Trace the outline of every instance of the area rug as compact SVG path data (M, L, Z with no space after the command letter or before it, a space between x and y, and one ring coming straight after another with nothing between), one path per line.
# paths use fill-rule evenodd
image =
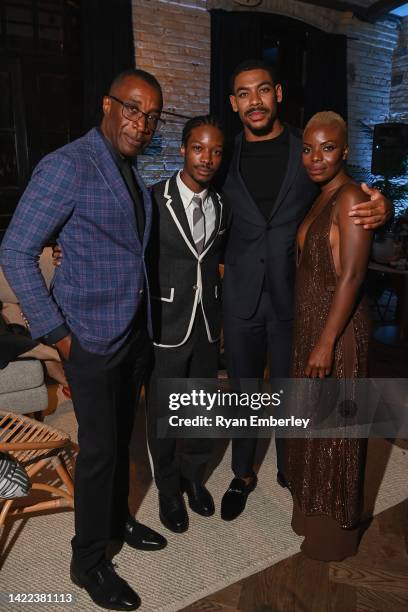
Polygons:
M124 546L114 559L118 566L118 571L140 595L142 600L141 612L178 612L186 606L239 580L268 567L298 552L302 538L295 536L290 527L291 503L290 494L276 484L274 444L269 444L260 468L258 488L250 495L245 513L235 521L228 523L222 521L219 516L220 500L231 478L229 447L208 481L208 486L214 496L217 512L213 517L203 518L190 511L190 528L185 534L173 534L162 527L158 519L157 492L145 476L137 488L143 490L143 500L137 490L132 496L140 506L137 512L138 519L166 535L169 543L167 549L152 553L136 551ZM42 593L53 594L66 603L41 603L41 610L59 611L67 609L84 612L101 609L92 603L85 593L72 585L69 579L70 542L73 532L73 511L66 511L15 521L7 533L7 541L3 543L0 610L30 610L35 606L27 603L7 604L7 593ZM379 439L370 442L368 468L369 480L374 491L381 480L378 496L368 489L367 499L377 513L401 502L408 496L408 452ZM70 402L66 402L47 420L52 426L68 431L75 439L76 423ZM132 454L140 463L148 461L137 433L132 443L138 447ZM143 426L143 417L139 415L139 432ZM74 601L68 604L68 593ZM131 472L136 473L134 465Z

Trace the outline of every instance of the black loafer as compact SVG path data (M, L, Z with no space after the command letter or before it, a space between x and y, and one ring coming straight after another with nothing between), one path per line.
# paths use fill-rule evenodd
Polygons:
M210 516L214 514L215 508L213 499L209 491L202 483L194 481L183 480L183 489L187 494L190 508L199 515L204 516Z
M128 520L126 521L123 538L126 543L133 548L146 551L154 551L164 549L167 545L167 540L162 535L150 528L137 521L133 517L129 516Z
M106 560L90 571L85 574L80 574L76 569L73 561L71 561L70 573L71 581L80 588L84 588L96 605L109 610L128 611L135 610L141 605L141 600L135 591L130 587L128 583L117 574L112 563Z
M181 493L170 496L165 496L159 493L159 514L162 524L168 529L176 533L181 533L187 531L189 524L189 519L183 498Z
M245 508L248 496L255 488L257 484L257 478L255 475L247 486L243 480L235 477L231 482L229 487L222 499L221 506L221 518L226 521L230 521L235 519L242 513Z

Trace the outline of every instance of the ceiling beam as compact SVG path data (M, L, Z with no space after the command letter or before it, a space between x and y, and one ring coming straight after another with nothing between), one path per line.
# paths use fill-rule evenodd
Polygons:
M364 8L351 2L344 2L340 0L299 0L300 2L325 8L344 12L345 11L351 12L356 16L363 20L372 22L379 18L390 11L401 6L407 2L407 0L377 0L369 7Z
M400 7L401 6L406 3L406 1L394 0L378 0L365 10L368 19L376 19L389 12L390 11Z
M342 12L351 12L355 14L355 15L364 19L366 18L366 10L364 7L354 4L351 2L344 2L340 0L298 0L304 3Z

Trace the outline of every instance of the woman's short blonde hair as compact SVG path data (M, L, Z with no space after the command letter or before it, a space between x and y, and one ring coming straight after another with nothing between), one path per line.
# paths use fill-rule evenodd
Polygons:
M344 119L339 114L332 111L322 111L313 115L304 128L304 132L309 128L314 126L318 124L321 125L325 125L336 124L339 128L344 136L345 141L347 141L347 125Z

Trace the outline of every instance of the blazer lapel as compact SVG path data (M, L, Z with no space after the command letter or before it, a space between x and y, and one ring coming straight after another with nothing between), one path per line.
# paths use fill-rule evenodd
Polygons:
M301 159L302 143L300 139L295 137L291 131L289 133L289 149L288 162L285 176L273 207L268 219L271 219L276 213L282 204L286 195L294 181L296 175L301 165Z
M223 205L220 197L217 192L216 192L211 189L210 188L208 196L211 198L214 208L215 212L215 222L214 229L211 235L207 241L205 245L203 253L207 253L207 252L214 242L220 230L223 218Z
M187 246L198 260L198 255L190 229L184 206L180 196L176 181L176 175L174 175L165 182L164 194L165 203L183 239Z
M145 223L143 239L143 247L146 248L150 233L152 218L152 207L151 196L149 191L139 173L136 166L136 160L133 160L132 167L133 172L137 183L141 192L142 196L142 203L144 207L145 219Z
M196 258L201 260L211 247L218 234L222 222L223 214L223 206L219 195L211 189L208 196L211 197L215 210L216 217L215 222L215 227L209 239L206 243L202 252L199 257L197 252L184 206L176 182L176 174L166 182L164 192L164 197L166 205L183 239L190 250Z
M139 241L140 241L137 229L133 201L127 189L123 178L117 166L96 127L90 134L91 141L93 150L91 155L92 161L101 175L108 188L110 189L126 217L129 221Z

